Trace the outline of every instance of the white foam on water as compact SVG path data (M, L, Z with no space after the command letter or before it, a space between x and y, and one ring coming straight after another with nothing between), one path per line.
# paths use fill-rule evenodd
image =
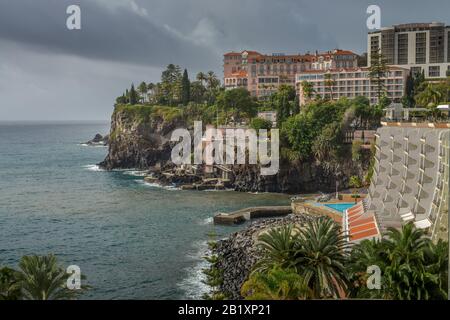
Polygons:
M199 222L200 225L208 225L212 224L214 220L213 217L208 217L204 219Z
M82 167L86 169L88 169L86 170L97 172L101 172L106 171L102 168L101 168L97 165L86 165Z
M85 147L103 148L109 147L107 145L99 144L91 144L81 143L78 145Z
M137 177L143 177L147 175L147 171L141 170L126 170L128 171L124 171L123 174Z
M193 243L193 248L194 254L187 254L188 259L197 260L194 266L186 268L184 271L189 276L177 284L184 292L184 298L187 299L195 299L193 300L203 299L203 295L210 292L210 287L205 283L204 283L207 279L206 275L203 272L203 270L209 267L210 263L204 259L204 256L208 255L210 251L209 250L207 241L201 241Z
M180 188L172 186L164 186L160 184L156 183L152 183L142 180L135 180L136 183L147 186L147 187L156 188L162 189L170 191L176 191L181 190Z

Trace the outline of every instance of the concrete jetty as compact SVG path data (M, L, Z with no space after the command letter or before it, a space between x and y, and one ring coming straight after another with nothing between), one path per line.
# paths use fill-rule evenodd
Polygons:
M265 218L274 217L285 216L292 213L292 209L291 206L266 206L262 207L252 207L243 209L229 213L221 213L217 214L214 218L214 223L219 224L226 225L239 224L254 218Z

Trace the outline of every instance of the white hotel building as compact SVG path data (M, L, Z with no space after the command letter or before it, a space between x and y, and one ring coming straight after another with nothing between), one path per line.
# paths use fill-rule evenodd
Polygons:
M308 100L303 91L302 82L306 81L313 85L314 93L314 97L319 96L328 98L333 100L337 100L343 97L352 99L358 96L364 96L368 98L371 104L376 104L378 101L378 97L377 85L372 82L369 77L369 69L366 67L359 67L361 68L337 69L325 71L319 70L312 70L299 73L296 76L296 89L299 96L300 105L305 104ZM406 79L409 73L408 69L392 66L383 79L386 93L388 98L395 102L400 102L405 92L405 87ZM326 74L330 74L333 81L333 86L327 85L327 81Z
M370 65L372 54L380 51L388 64L410 69L414 72L424 72L426 78L431 80L444 78L450 75L450 27L436 21L431 23L413 23L396 25L368 33L368 64Z

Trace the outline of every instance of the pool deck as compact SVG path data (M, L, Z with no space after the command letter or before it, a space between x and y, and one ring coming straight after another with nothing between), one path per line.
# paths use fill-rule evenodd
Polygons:
M335 199L331 199L326 202L304 201L293 201L292 204L293 213L302 214L306 214L320 216L327 216L334 220L337 224L342 224L343 213L335 209L325 206L328 204L348 204L353 201Z

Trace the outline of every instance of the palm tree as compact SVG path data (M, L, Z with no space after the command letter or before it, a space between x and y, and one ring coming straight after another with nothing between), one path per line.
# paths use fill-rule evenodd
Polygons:
M312 83L307 81L303 81L301 84L303 92L303 93L305 97L308 101L311 100L315 93L314 85Z
M364 240L353 247L351 252L350 261L350 266L348 276L351 283L349 294L351 297L364 298L379 298L379 292L372 290L368 290L367 285L368 275L366 271L369 266L378 266L381 270L385 270L385 263L383 257L381 256L384 251L384 243L376 239L369 240Z
M206 80L209 89L213 89L217 87L220 83L217 77L213 71L208 71L206 76Z
M343 291L348 287L345 264L347 260L347 252L348 245L345 237L337 224L331 219L327 217L321 217L317 219L308 221L305 227L300 229L299 240L299 248L296 253L296 259L295 263L297 271L304 279L313 292L315 298L336 298L342 295Z
M205 73L201 72L200 72L196 75L196 79L202 83L203 85L204 83L207 79L207 77Z
M295 270L311 291L311 296L315 298L332 297L338 297L347 287L347 277L344 266L347 256L346 252L347 244L339 226L326 216L306 222L306 226L298 227L288 225L270 230L259 237L259 244L262 251L262 258L255 266L253 273L267 273L276 266L284 270Z
M352 275L352 284L351 295L359 298L398 299L404 300L433 299L447 299L448 251L448 244L441 242L435 245L427 238L422 230L413 228L415 226L411 223L403 226L401 230L390 228L382 241L363 241L353 247L350 263ZM379 267L382 273L381 290L368 290L364 283L367 278L366 270L369 265L375 265Z
M73 299L82 292L79 290L69 290L67 287L67 280L69 276L62 268L58 266L56 257L51 254L46 256L23 256L19 263L20 273L19 277L22 289L23 298L27 300L54 300Z
M294 300L312 298L312 292L305 283L304 279L293 270L284 270L279 267L275 267L266 273L253 273L247 281L243 285L241 289L241 295L247 300Z
M21 290L20 283L18 279L18 272L13 269L6 267L2 267L4 268L0 268L0 300L16 300L20 299L21 295Z
M326 73L324 76L324 84L326 88L327 88L330 93L330 100L334 99L333 98L333 87L335 86L335 82L331 74L330 73Z
M436 273L431 273L425 262L425 251L430 247L430 240L426 238L423 230L414 228L414 224L410 223L403 226L401 230L390 228L387 233L387 237L384 241L386 256L388 263L384 271L385 285L384 292L384 297L395 299L410 300L423 299L427 300L432 298L431 293L429 289L438 285L439 277Z
M298 244L298 230L291 224L277 228L273 228L259 236L259 245L264 253L263 257L255 266L255 272L263 272L272 269L275 265L285 269L292 267L295 259L295 254Z

